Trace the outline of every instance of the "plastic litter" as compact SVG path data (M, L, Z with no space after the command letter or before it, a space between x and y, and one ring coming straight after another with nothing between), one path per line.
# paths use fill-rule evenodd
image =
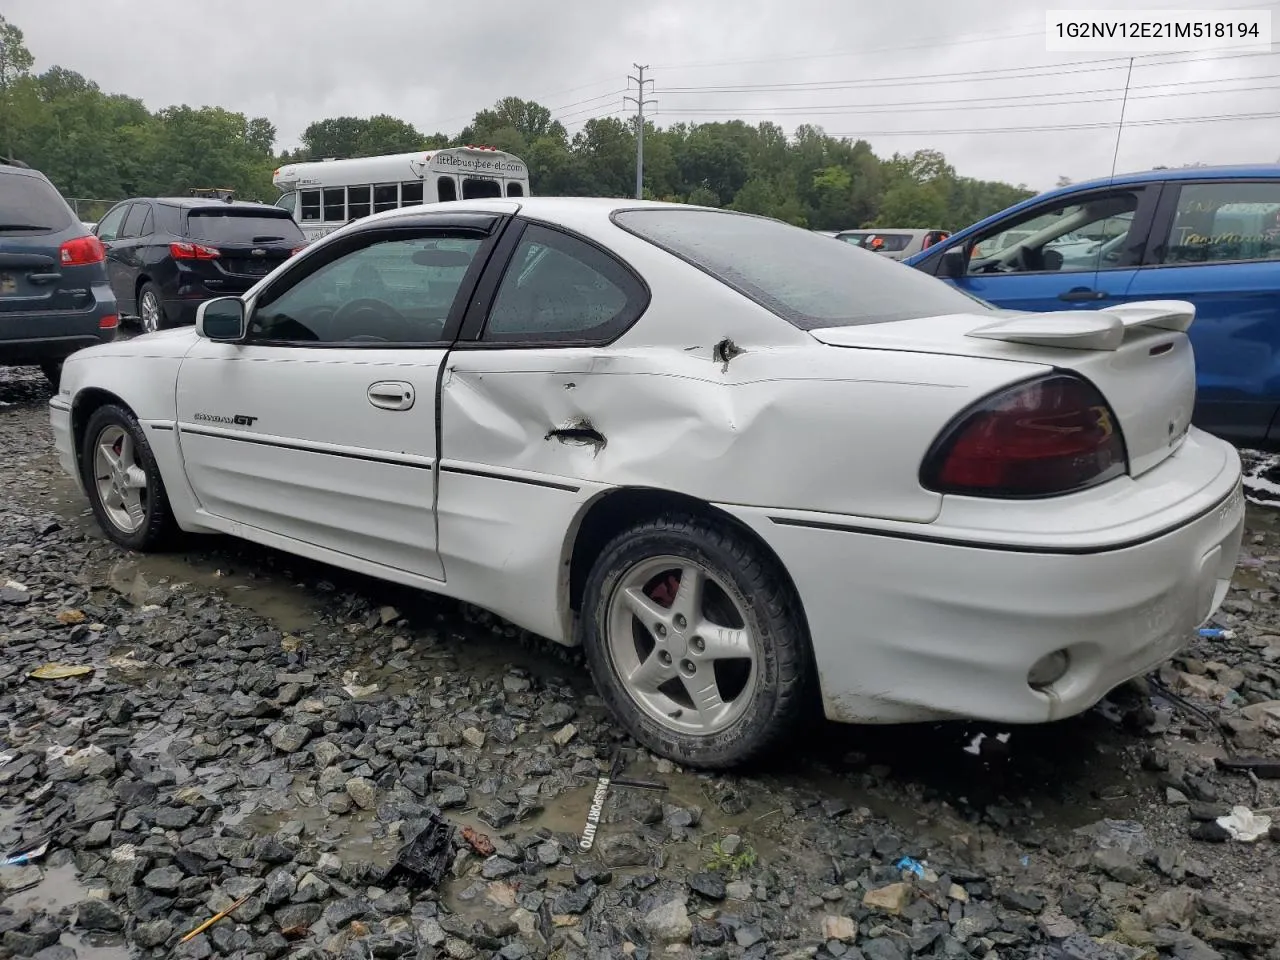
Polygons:
M1201 638L1208 639L1224 639L1228 640L1233 639L1235 635L1234 631L1220 628L1202 628L1197 632Z
M35 847L22 853L9 856L0 862L0 866L16 866L25 865L41 857L47 852L49 845L49 841L45 841Z
M1227 816L1217 818L1217 824L1227 830L1233 839L1245 842L1253 842L1266 835L1270 829L1273 820L1270 816L1257 814L1246 807L1237 805L1232 808L1232 812Z
M432 814L422 829L398 851L394 864L386 875L388 880L399 877L406 886L420 889L434 887L438 885L453 862L454 854L451 842L452 826L438 815Z
M910 857L902 857L895 865L896 869L909 871L922 878L925 872L925 868L922 864Z
M356 699L370 695L380 689L376 683L364 685L358 684L359 674L355 671L345 671L343 678L343 690L354 699Z
M37 668L28 674L31 678L47 680L57 680L81 676L93 673L94 667L87 665L74 665L51 663Z

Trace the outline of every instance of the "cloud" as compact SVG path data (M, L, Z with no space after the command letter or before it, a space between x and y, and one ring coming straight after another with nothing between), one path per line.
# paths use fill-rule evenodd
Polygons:
M831 133L867 137L880 154L937 148L964 174L1047 188L1062 174L1077 180L1109 173L1115 140L1117 122L1128 62L1114 53L1046 53L1043 12L1062 5L1048 0L991 0L892 2L809 0L652 0L643 6L596 0L425 4L398 0L317 0L285 5L227 0L204 9L153 0L100 0L53 13L45 0L6 0L5 17L22 29L40 70L56 64L84 73L106 90L136 96L154 109L177 103L216 104L275 122L282 146L294 146L307 123L333 115L390 113L428 132L457 132L474 113L506 95L533 98L553 109L571 131L593 116L624 115L622 95L634 62L651 66L658 124L733 118L778 122L789 132L813 122ZM1121 171L1195 162L1274 162L1280 154L1273 119L1155 125L1149 121L1270 112L1280 101L1280 56L1189 53L1137 59L1117 164ZM1140 11L1140 3L1121 2L1112 7Z

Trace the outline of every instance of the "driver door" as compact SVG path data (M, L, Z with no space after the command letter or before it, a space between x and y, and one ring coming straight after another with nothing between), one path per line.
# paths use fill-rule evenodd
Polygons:
M496 216L455 214L415 217L411 228L382 224L313 250L277 279L249 297L247 338L238 344L198 340L178 371L177 408L181 448L187 477L202 507L235 534L272 543L254 530L288 539L299 553L402 580L405 576L444 579L436 535L436 390L441 367L502 218ZM366 562L344 564L343 556Z
M958 287L1001 308L1022 311L1102 309L1124 301L1141 260L1159 192L1158 183L1105 190L1061 199L990 227L977 237L969 258L967 275L953 281Z

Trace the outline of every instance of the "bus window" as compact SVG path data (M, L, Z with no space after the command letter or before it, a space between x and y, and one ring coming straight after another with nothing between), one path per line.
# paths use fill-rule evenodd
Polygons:
M346 192L346 187L324 188L324 222L343 222L347 219L345 210Z
M309 190L300 192L301 222L319 222L321 218L321 194L319 190Z
M296 192L290 192L283 195L276 201L275 206L279 207L285 210L292 216L296 217L297 213L297 202L298 198Z
M349 186L348 191L348 215L350 219L358 219L369 215L371 211L371 186Z
M373 189L373 208L375 213L396 209L398 205L398 184L377 184Z
M507 197L522 197L524 194L522 184L513 182L507 184Z
M423 184L420 180L415 182L405 182L401 184L401 206L419 205L423 203L423 197L424 195Z
M462 191L463 199L502 197L502 188L500 182L484 179L468 178L463 180Z
M456 183L451 177L443 176L438 178L437 185L439 202L449 202L457 199Z

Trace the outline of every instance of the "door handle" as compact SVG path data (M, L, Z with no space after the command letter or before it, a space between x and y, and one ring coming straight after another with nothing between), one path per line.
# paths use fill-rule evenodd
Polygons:
M1076 287L1059 295L1058 299L1069 302L1090 301L1094 301L1103 299L1107 297L1107 292L1084 287Z
M28 280L33 283L39 284L43 284L55 282L62 278L61 272L46 272L44 273L32 273L28 274Z
M371 404L382 409L397 411L403 411L412 408L416 399L413 385L409 383L400 381L383 381L372 384L368 389L367 395Z

